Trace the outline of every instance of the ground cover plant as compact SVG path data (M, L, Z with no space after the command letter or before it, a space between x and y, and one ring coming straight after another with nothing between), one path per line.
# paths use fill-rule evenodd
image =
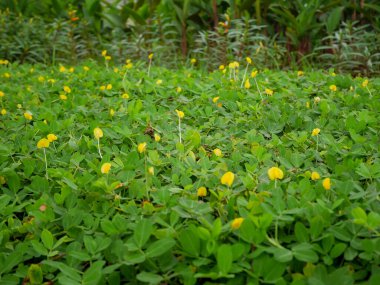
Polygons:
M155 65L153 53L143 62L127 62L122 66L112 66L110 57L103 51L104 65L90 61L74 67L66 66L20 65L2 60L0 67L0 216L0 284L321 284L380 284L380 225L379 204L380 173L379 152L380 78L368 79L326 71L313 72L256 70L253 59L229 63L212 72L199 71L196 58L180 69L170 70Z

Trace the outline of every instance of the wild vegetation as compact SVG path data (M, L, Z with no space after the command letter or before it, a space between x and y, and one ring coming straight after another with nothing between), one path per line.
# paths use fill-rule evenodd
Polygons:
M337 71L363 75L378 74L380 70L380 40L378 35L380 30L380 6L377 0L335 0L299 0L295 1L273 0L269 1L255 0L186 0L153 0L125 1L83 0L77 1L55 0L32 1L28 0L5 0L0 3L0 58L22 62L55 64L59 63L74 64L81 60L89 58L98 58L99 50L107 49L115 62L121 65L126 57L136 60L144 58L151 52L156 53L156 61L169 67L177 67L192 57L197 58L199 63L204 63L204 68L211 70L236 59L243 60L245 56L255 56L255 62L264 68L287 68L298 69L333 68Z
M108 51L103 51L104 65L88 62L73 67L67 66L49 67L1 61L0 183L0 284L9 284L300 284L379 284L380 223L378 191L380 187L379 138L380 81L329 72L293 72L257 70L249 57L243 62L232 62L211 72L198 71L196 58L177 71L157 66L153 53L143 62L128 61L123 66L111 66Z

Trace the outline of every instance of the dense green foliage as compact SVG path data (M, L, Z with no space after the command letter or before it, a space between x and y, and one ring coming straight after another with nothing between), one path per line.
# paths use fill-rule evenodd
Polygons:
M251 65L245 62L208 73L197 70L195 61L177 70L169 70L157 66L154 55L149 77L147 64L140 62L116 69L91 62L71 68L9 64L0 66L0 104L0 284L7 284L91 284L356 284L380 284L380 225L379 204L380 174L379 142L380 78L369 79L324 72L278 72L263 70L251 75Z
M11 61L55 63L59 62L73 64L82 59L98 57L97 50L107 49L117 63L121 63L126 58L138 59L153 51L156 55L156 59L172 67L181 65L186 58L195 57L204 64L205 68L212 69L230 60L239 59L246 55L255 56L256 61L269 68L297 67L310 68L331 68L356 74L366 75L380 72L380 6L376 0L298 0L294 1L276 0L149 0L129 1L83 0L77 1L55 0L5 0L0 3L0 57Z

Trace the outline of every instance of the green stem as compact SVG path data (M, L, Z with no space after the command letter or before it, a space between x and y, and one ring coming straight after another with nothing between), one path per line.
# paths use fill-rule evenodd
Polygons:
M101 160L102 158L102 156L100 148L100 141L98 138L97 141L98 150Z
M45 165L46 178L48 179L48 172L47 171L48 167L47 163L46 150L47 149L43 148L44 153Z
M256 80L256 78L254 78L254 79L256 86L261 98L262 101L263 99L263 98L260 90L258 84Z
M150 58L148 68L148 78L150 76L150 72L152 60Z
M181 128L181 120L179 116L179 123L178 127L179 131L179 137L180 143L182 143Z
M249 64L247 62L247 64L243 77L241 84L240 88L241 87L242 89L245 80L248 68Z

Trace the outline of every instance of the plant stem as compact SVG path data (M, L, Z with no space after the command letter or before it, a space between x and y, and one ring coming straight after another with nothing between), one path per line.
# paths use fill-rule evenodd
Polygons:
M146 154L144 151L144 163L145 177L145 181L146 193L148 201L150 201L149 189L148 184L148 177L147 160Z
M242 89L245 80L248 68L249 64L247 62L247 64L243 77L241 84L240 88L241 87Z
M179 132L179 139L180 143L182 143L181 130L181 120L179 117L179 122L178 126Z
M102 156L100 148L100 141L98 138L97 141L98 150L101 160L102 158Z
M263 99L263 98L260 90L258 84L256 80L256 78L254 78L255 83L257 87L257 89L260 95L261 99L262 101Z
M148 76L150 76L150 72L152 60L150 59L149 58L148 72Z
M372 98L372 94L367 85L366 88L368 91L370 95L370 98Z
M48 167L47 163L46 150L47 149L43 148L44 153L45 165L46 178L48 179L48 172L47 171Z

